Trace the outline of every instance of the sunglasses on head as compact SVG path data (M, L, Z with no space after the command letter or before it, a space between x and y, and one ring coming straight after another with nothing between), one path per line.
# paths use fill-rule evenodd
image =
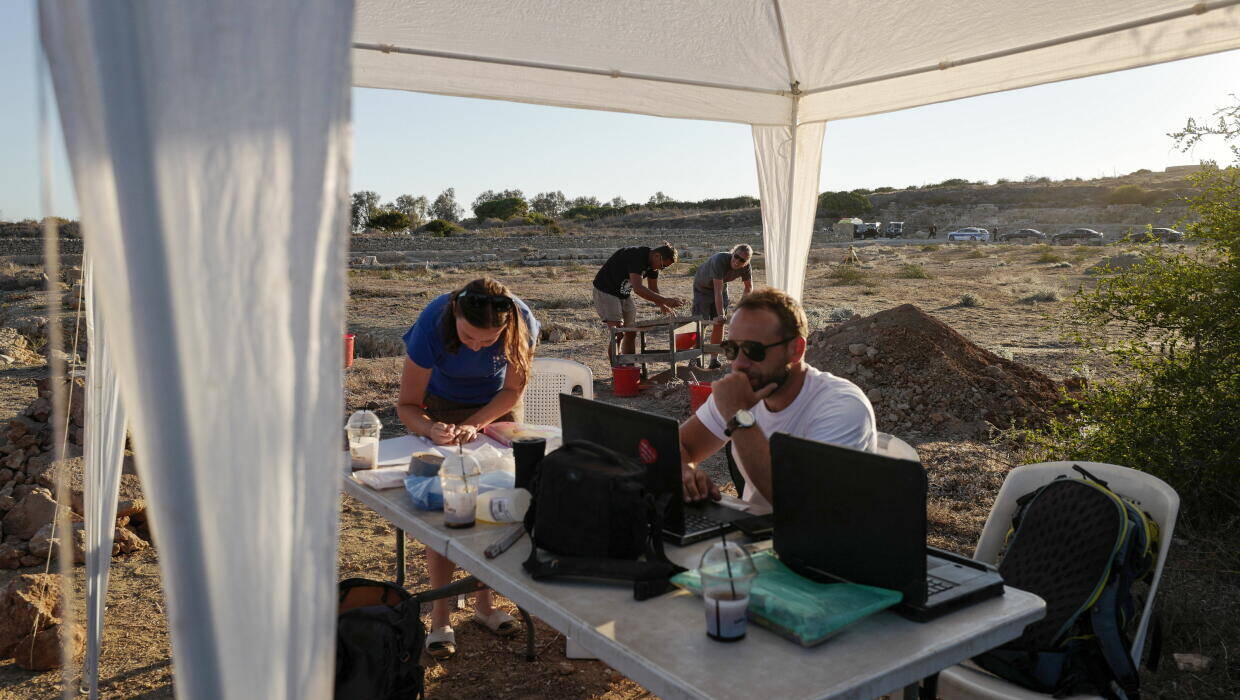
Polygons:
M720 343L720 347L726 358L730 361L735 360L740 352L753 362L762 362L765 358L767 349L782 345L796 338L796 335L770 344L762 344L757 341L740 341L726 340Z
M463 290L456 296L456 300L464 306L472 308L480 308L488 305L494 310L498 312L510 311L513 307L513 302L511 298L505 295L498 295L473 292L467 290Z
M747 263L749 261L749 257L745 257L738 253L733 253L733 257L737 260L743 263Z

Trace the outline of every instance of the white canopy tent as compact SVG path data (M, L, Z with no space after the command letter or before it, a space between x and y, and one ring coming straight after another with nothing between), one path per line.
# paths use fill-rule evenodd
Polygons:
M354 85L753 125L769 281L799 296L813 218L825 122L1240 48L1240 0L1189 3L1164 0L1049 0L984 4L955 0L879 4L845 0L737 0L556 2L552 0L356 0L289 0L152 3L44 0L40 20L81 209L86 251L96 263L97 309L113 361L121 400L95 400L91 406L125 406L151 505L172 629L178 694L186 698L325 697L330 696L341 383L339 343L344 314L349 59ZM105 408L90 417L91 429L116 441L117 415ZM88 577L99 583L107 556L88 558ZM115 460L115 451L89 450L88 460Z

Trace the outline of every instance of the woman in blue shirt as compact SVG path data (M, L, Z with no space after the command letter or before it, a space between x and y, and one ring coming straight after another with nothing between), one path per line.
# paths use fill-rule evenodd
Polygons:
M530 370L539 326L527 305L496 280L486 277L472 281L461 289L437 297L424 310L404 337L407 353L400 385L397 413L408 430L443 445L472 441L483 427L495 421L519 421L522 413L521 399ZM447 599L433 604L431 631L427 638L427 650L434 658L446 659L456 652ZM509 614L493 608L489 589L476 594L474 620L496 634L507 636L518 632L518 624ZM433 589L450 583L454 566L446 557L427 549L430 584Z

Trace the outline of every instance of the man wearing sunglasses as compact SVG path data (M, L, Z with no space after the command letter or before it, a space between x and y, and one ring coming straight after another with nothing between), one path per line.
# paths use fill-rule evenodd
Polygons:
M863 392L853 382L818 370L804 362L808 329L805 315L798 301L778 290L765 287L742 298L729 323L728 340L720 344L724 355L731 360L731 372L712 384L712 395L680 429L682 472L686 500L719 499L718 487L696 466L730 442L733 457L746 481L744 499L756 514L772 510L771 473L780 466L771 464L768 438L776 432L851 448L874 451L877 438L873 408Z
M747 244L738 244L729 252L715 253L699 266L694 278L692 310L693 315L715 321L712 328L710 343L718 345L722 338L723 322L729 303L727 283L741 278L746 296L752 291L751 268L752 247ZM712 355L709 367L716 370L721 366L717 355ZM702 360L698 359L697 365L702 367Z
M684 305L682 300L663 296L659 293L658 284L659 271L677 262L677 250L670 244L665 242L659 247L635 246L622 248L616 252L602 265L593 281L593 298L596 310L601 320L609 327L630 326L636 321L636 307L632 295L634 294L655 304L665 313ZM624 354L635 353L635 333L627 332L622 340L620 352Z

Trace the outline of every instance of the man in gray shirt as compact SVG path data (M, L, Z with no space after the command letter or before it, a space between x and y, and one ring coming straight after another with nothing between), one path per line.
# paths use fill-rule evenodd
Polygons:
M740 278L743 282L744 294L749 294L752 290L751 267L752 247L747 244L738 244L729 252L720 252L711 256L699 266L694 277L692 313L697 316L714 321L711 333L711 344L718 345L722 339L723 323L729 302L726 283ZM710 368L715 369L721 366L717 354L711 356ZM697 366L702 366L700 357Z

